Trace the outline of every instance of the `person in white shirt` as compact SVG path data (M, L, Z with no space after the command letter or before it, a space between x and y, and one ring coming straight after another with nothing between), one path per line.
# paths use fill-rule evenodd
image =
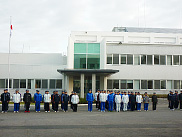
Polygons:
M106 96L105 91L102 91L100 94L99 99L100 97L99 101L100 99L101 107L101 112L105 112L105 104L107 99Z
M77 94L76 93L75 91L73 96L72 94L72 96L71 101L73 105L73 112L77 112L77 105L79 102L79 98Z
M141 107L142 99L142 94L141 96L139 91L136 97L137 107L137 111L141 111Z
M118 112L120 112L121 102L121 96L119 91L118 90L117 95L115 95L116 110Z
M45 94L43 98L44 100L44 106L45 112L50 112L50 108L49 105L51 102L51 94L50 96L49 91L45 91Z
M19 89L18 91L17 89L13 95L14 109L14 113L16 113L17 112L18 114L20 106L21 96L19 93Z
M123 107L123 111L127 111L128 101L129 103L129 98L127 94L126 93L125 91L124 94L122 97Z

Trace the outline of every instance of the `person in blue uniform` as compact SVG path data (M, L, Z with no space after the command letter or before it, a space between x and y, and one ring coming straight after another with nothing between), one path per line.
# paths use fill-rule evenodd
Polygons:
M171 104L170 106L171 102L170 100L171 96L171 92L172 92L171 90L167 96L168 102L169 103L168 106L169 110L171 108Z
M5 88L4 93L1 94L2 110L2 113L7 113L8 108L8 104L10 100L10 96L7 92L9 91L6 89Z
M170 103L170 108L173 112L174 110L175 98L175 93L174 95L172 91L170 97L169 95L170 99L169 97Z
M110 93L107 98L109 107L108 110L108 111L112 112L113 111L113 107L114 97L113 91L110 91Z
M61 98L61 108L63 112L64 110L64 108L63 97L65 93L65 91L62 91Z
M175 99L174 108L177 109L178 109L179 103L179 98L178 91L175 91L175 92L174 96L175 94Z
M39 91L40 90L36 90L36 93L34 94L35 108L36 112L40 112L40 104L42 101L42 96Z
M64 109L63 113L64 112L67 112L68 110L69 96L67 93L67 91L65 91L65 93L63 97Z
M53 101L55 106L54 109L55 112L60 112L58 110L58 106L61 100L61 98L59 94L58 95L58 91L55 91L55 95L53 97Z
M88 92L86 98L88 105L88 112L92 112L92 106L94 99L94 97L91 90L90 88L89 93Z

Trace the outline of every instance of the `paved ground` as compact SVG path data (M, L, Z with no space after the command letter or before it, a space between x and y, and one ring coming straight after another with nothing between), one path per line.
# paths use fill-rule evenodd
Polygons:
M145 111L139 112L107 112L103 113L96 111L95 106L93 112L87 112L87 106L81 104L78 108L78 112L74 112L70 111L66 113L61 112L57 113L54 112L48 113L41 111L41 113L35 113L33 110L33 105L31 108L31 113L23 113L23 111L19 113L13 114L13 106L10 106L10 111L6 114L0 114L0 136L5 136L29 137L45 136L43 137L52 136L59 136L86 137L92 136L99 137L107 137L114 136L112 137L127 136L132 136L136 137L147 136L156 136L164 137L168 136L175 137L182 136L182 111L177 110L175 111L170 111L167 107L167 101L163 99L159 101L156 112L151 111L151 104L149 107L150 111L146 112ZM23 106L20 107L23 109Z

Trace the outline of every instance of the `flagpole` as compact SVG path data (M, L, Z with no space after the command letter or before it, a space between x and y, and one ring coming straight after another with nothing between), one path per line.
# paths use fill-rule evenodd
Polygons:
M10 78L10 54L11 40L11 15L10 18L10 30L9 43L9 47L8 60L8 92L9 92Z

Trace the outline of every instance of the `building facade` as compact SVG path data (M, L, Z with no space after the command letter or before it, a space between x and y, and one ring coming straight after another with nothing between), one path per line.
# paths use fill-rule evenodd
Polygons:
M10 66L11 70L10 77L10 90L12 91L18 88L23 91L24 89L28 88L32 90L32 92L39 88L42 92L45 90L67 90L68 92L75 91L79 93L82 98L83 98L90 88L94 93L97 89L104 90L134 91L147 92L151 95L154 91L158 94L167 94L169 90L182 90L182 31L178 29L131 28L123 27L116 27L110 32L102 32L86 31L72 32L70 36L67 51L67 57L60 54L10 54ZM7 62L8 54L0 54L0 88L4 88L7 87L8 70L8 66Z

